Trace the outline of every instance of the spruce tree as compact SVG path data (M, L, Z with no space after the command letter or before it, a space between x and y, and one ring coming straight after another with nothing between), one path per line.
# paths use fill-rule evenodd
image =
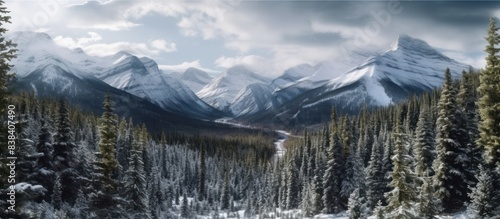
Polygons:
M350 195L348 203L348 207L349 219L358 219L363 218L363 215L362 202L365 202L364 201L360 194L360 189L358 188L356 188Z
M445 75L445 79L438 106L438 118L436 124L437 129L436 142L436 148L437 156L433 164L433 170L435 174L433 180L433 186L436 188L435 193L436 197L440 200L443 208L447 212L452 212L462 207L467 195L467 176L468 169L467 165L469 161L465 148L461 143L461 138L465 135L464 130L458 127L461 121L458 119L459 115L456 98L456 92L451 77L450 70L446 68Z
M202 143L200 147L199 169L199 173L198 184L199 182L198 189L198 196L200 201L204 199L205 195L205 190L206 170L206 153L204 143Z
M142 147L137 140L134 140L131 152L130 150L131 155L129 159L129 169L126 171L124 181L125 181L124 186L123 196L128 203L128 209L135 218L150 218L150 215L148 215L148 197L146 191L146 183L144 169L144 164L142 160Z
M100 135L99 148L99 152L96 152L96 160L94 163L94 171L92 174L92 181L89 188L90 210L91 214L98 218L118 218L123 217L124 213L122 207L125 202L123 199L118 196L118 182L114 179L118 165L115 156L116 135L117 123L116 116L113 112L109 95L106 95L103 105L104 112L101 117L99 129Z
M400 219L413 218L417 218L413 214L411 203L415 200L415 195L414 186L412 180L412 173L408 164L409 157L407 156L407 152L403 143L403 135L398 121L394 130L395 142L394 154L392 158L394 168L391 177L391 181L389 185L392 190L385 194L388 204L386 208L386 212L390 218Z
M220 203L221 201L221 210L228 210L230 206L229 200L230 192L230 188L229 176L227 172L225 172L224 176L223 187L222 189Z
M287 172L287 181L288 183L287 188L286 205L286 209L293 209L298 207L299 203L299 179L297 165L295 159L297 159L296 156L292 156L289 160L289 162Z
M62 204L62 193L61 189L62 189L59 175L56 175L55 182L53 190L52 199L52 205L53 205L55 209L59 210L61 208Z
M32 176L33 180L35 181L47 189L47 193L44 199L45 201L49 201L52 194L52 190L54 186L54 172L51 159L53 150L52 145L52 137L47 124L43 124L39 134L38 143L36 144L37 152L42 154L37 160L35 172Z
M62 201L73 204L77 197L77 192L80 186L78 179L80 173L75 169L76 165L76 145L73 141L73 133L71 127L70 115L64 99L60 99L57 117L56 132L54 135L52 164L55 171L59 173L62 189Z
M53 166L57 171L61 171L74 166L74 159L75 157L74 150L76 146L72 141L72 132L69 117L69 113L64 99L61 99L59 103L59 107L56 128L56 132L54 136L53 153Z
M414 143L415 167L415 172L419 177L423 177L424 173L432 170L432 162L434 158L434 139L432 126L427 108L427 106L422 106L419 117L416 130L416 139Z
M486 50L487 56L486 58L487 64L484 70L480 72L480 85L478 89L479 95L478 108L479 110L480 120L479 124L480 136L477 143L486 150L486 160L488 163L493 165L500 161L500 90L498 86L500 83L500 69L498 57L499 48L497 48L500 39L500 35L496 32L500 29L496 26L495 18L491 17L489 25Z
M418 214L419 218L426 219L434 219L438 209L437 208L436 198L434 196L434 191L432 185L432 178L428 176L430 175L428 171L426 171L421 179L422 180L422 184L419 190L420 191L419 196L419 201L418 205L419 209Z
M17 50L15 48L16 45L9 40L5 40L4 36L7 31L5 27L6 24L11 23L11 17L7 15L9 12L4 5L4 1L0 0L0 71L0 123L4 124L7 115L8 97L9 93L8 88L15 75L10 72L12 65L10 65L10 61L16 57ZM0 175L5 176L9 175L9 169L6 164L10 161L5 160L8 155L8 145L7 126L1 124L0 129ZM0 180L0 188L5 188L6 180ZM0 204L2 203L0 200ZM2 216L1 212L0 216Z
M323 202L324 208L322 212L328 214L341 212L342 208L341 203L340 197L341 199L340 191L341 193L341 177L342 165L341 161L342 153L342 149L336 128L332 126L332 131L330 145L328 149L328 157L327 168L325 171L323 178Z
M106 94L105 102L104 100L103 107L104 111L101 117L99 130L100 134L99 150L102 156L101 161L103 165L103 173L105 177L110 177L117 172L118 165L117 161L115 157L115 151L117 140L117 117L114 113L111 104L110 96Z
M493 185L492 172L487 168L479 167L480 171L476 178L478 182L476 186L469 195L471 199L470 203L468 203L467 212L468 210L468 216L475 219L486 218L491 218L496 215L500 212L495 212L495 207L494 203L495 189Z
M181 208L181 217L184 218L189 218L190 216L190 212L189 205L187 197L186 192L184 192L183 197Z
M382 156L378 139L374 136L374 141L368 167L367 167L365 172L366 178L366 184L367 190L366 195L368 207L373 210L378 201L382 201L383 200L385 185L384 174L382 168Z

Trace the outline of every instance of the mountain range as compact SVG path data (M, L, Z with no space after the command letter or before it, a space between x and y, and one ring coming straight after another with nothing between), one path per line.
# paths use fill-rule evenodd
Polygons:
M18 57L12 61L17 77L14 87L20 90L29 91L41 96L55 97L62 96L73 102L91 110L100 110L100 104L105 93L110 93L116 101L116 109L129 113L157 115L148 119L158 122L158 118L171 116L185 119L191 123L195 120L213 120L224 118L240 122L255 124L312 124L321 122L328 118L332 105L342 112L355 112L364 105L373 106L383 106L397 102L410 95L425 92L442 84L445 69L450 67L453 77L458 78L463 70L469 70L471 66L456 61L444 55L421 40L405 35L400 35L387 50L377 53L358 51L351 51L348 60L322 62L315 65L303 64L288 69L276 78L266 78L252 71L249 67L241 65L234 66L214 77L199 69L189 68L183 72L169 74L161 71L153 59L146 57L139 57L126 52L119 52L111 56L103 57L88 56L82 49L69 49L57 46L47 34L31 32L13 32L6 37L18 44Z

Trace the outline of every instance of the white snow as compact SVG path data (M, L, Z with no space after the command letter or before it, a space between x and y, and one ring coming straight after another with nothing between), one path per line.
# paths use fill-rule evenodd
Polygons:
M266 84L269 83L269 79L263 77L253 72L247 68L243 66L234 66L219 76L213 79L212 81L199 91L196 94L203 100L214 107L224 111L226 111L229 109L230 105L235 99L240 91L246 87L251 84L258 83L262 83Z

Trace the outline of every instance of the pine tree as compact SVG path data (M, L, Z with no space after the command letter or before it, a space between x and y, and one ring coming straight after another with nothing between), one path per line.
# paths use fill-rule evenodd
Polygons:
M296 158L297 157L293 156L289 159L289 162L287 172L287 183L288 181L287 190L286 205L286 209L290 209L297 208L299 204L299 182L297 165L295 160Z
M420 112L416 130L416 138L414 148L415 162L415 172L419 177L423 177L424 173L432 170L432 161L434 157L433 152L433 145L434 139L432 125L430 120L429 113L426 106L423 106Z
M142 160L142 149L140 143L136 140L134 140L132 147L131 155L129 159L129 168L125 175L124 182L125 180L123 196L127 200L128 204L128 208L130 212L134 215L134 218L149 218L148 211L148 197L146 193L146 183L144 169L144 164Z
M438 105L438 118L436 124L437 129L436 142L436 148L437 156L433 164L433 169L435 173L433 180L433 185L436 189L435 194L440 201L445 211L451 212L462 207L467 195L467 181L466 174L468 170L466 165L469 161L466 150L461 143L462 136L467 135L458 126L460 122L459 118L459 112L457 108L456 93L452 81L450 72L448 68L445 72L445 80Z
M385 187L384 182L385 182L384 178L384 174L382 168L382 155L380 149L380 145L377 138L374 136L374 142L372 148L372 150L368 167L366 169L366 184L367 190L366 195L368 207L372 209L375 207L378 201L382 201L384 197L384 191Z
M422 181L422 186L420 188L419 201L418 205L419 207L419 217L423 219L434 219L438 209L437 208L436 198L434 196L434 191L432 185L432 179L433 178L429 177L429 172L427 171L421 179L423 182Z
M92 174L92 181L90 187L86 188L89 190L90 210L91 214L98 218L118 218L123 217L124 214L122 206L126 202L118 196L118 184L114 178L118 165L115 156L116 133L117 125L116 116L113 112L109 95L107 95L104 101L103 106L104 111L100 121L101 125L99 127L100 136L99 147L100 151L96 153L96 160L94 163L94 171Z
M391 181L389 185L393 190L385 194L388 204L386 208L386 212L390 218L400 219L407 218L417 218L413 215L411 204L415 199L414 185L412 183L412 174L408 165L408 158L407 153L403 144L403 137L400 131L399 121L397 122L394 135L395 137L395 150L392 159L394 167L391 177Z
M316 154L316 166L315 175L313 180L314 186L314 192L312 196L313 200L313 208L314 206L313 212L314 214L318 214L324 209L323 200L324 189L323 188L323 178L325 170L324 169L324 159L322 155L322 153L318 152Z
M360 148L353 145L351 145L350 153L346 159L344 171L345 171L345 176L342 181L341 188L341 196L348 198L356 188L359 188L360 192L364 192L364 186L363 184L365 176L364 175L364 167L363 162L361 156L361 152Z
M362 204L364 201L360 194L360 189L358 188L356 188L350 195L348 203L348 205L349 219L358 219L363 218L363 213Z
M77 192L80 186L79 182L77 179L80 174L75 170L76 162L76 145L73 141L73 133L71 127L71 123L68 109L65 101L61 98L59 105L56 127L54 138L52 164L55 171L59 173L62 189L62 201L73 204L77 197Z
M202 143L200 147L200 156L199 171L199 175L198 184L199 182L198 189L198 196L200 201L204 199L205 195L205 190L206 170L206 153L204 144Z
M38 152L42 154L37 160L35 172L32 176L32 179L47 189L47 193L44 199L45 201L49 201L52 194L52 190L54 186L54 172L51 160L53 148L52 147L52 137L47 124L43 124L39 135L38 142L36 146Z
M341 160L342 154L342 150L339 137L338 138L337 128L332 125L332 132L331 136L330 145L328 149L328 157L327 168L325 171L323 178L323 202L324 208L322 212L328 214L341 212L342 208L340 198L341 182L341 178L342 164Z
M499 28L496 25L495 18L491 17L488 32L487 40L488 44L486 48L487 56L486 58L487 64L484 70L480 72L480 85L478 89L479 95L478 107L481 120L479 124L480 136L478 143L482 148L486 149L486 161L490 164L495 164L500 161L500 90L497 85L500 84L500 69L498 57L499 48L495 47L499 44L500 36L497 32Z
M4 124L6 112L8 104L8 97L9 93L8 88L11 82L14 78L14 74L10 73L11 68L10 61L16 57L17 50L15 48L16 44L9 40L5 40L4 36L7 31L5 27L6 24L11 23L10 18L12 17L8 16L9 11L4 5L4 1L0 0L0 70L0 115L2 115L0 118L0 123ZM9 156L7 154L8 145L7 126L1 125L0 128L0 175L5 176L9 174L9 170L6 164L10 161L4 159ZM0 180L0 188L5 188L6 180ZM1 212L0 216L2 216Z
M314 215L313 212L312 193L311 186L309 183L308 185L304 185L304 188L302 194L301 208L303 213L303 216L310 217Z
M385 219L384 211L383 210L382 202L380 199L377 203L376 208L375 206L374 213L375 219Z
M52 197L52 203L55 209L59 210L61 208L62 202L62 193L61 189L62 189L60 181L59 175L56 175L55 183L54 185Z
M493 185L492 172L487 168L479 167L480 171L477 177L478 182L476 186L469 195L471 199L470 203L468 205L468 213L470 217L475 219L486 218L490 218L498 214L498 212L495 212L494 197L495 193L495 189Z
M190 212L189 205L186 193L185 194L184 192L183 197L181 208L181 217L184 218L189 218L190 216Z
M69 115L66 103L62 98L59 104L58 116L54 138L53 151L53 166L57 171L61 171L74 166L74 159L75 157L74 150L76 146L72 141L72 132L70 124Z
M99 150L102 155L103 173L106 177L111 177L111 175L116 173L118 166L117 161L115 157L115 149L117 141L117 117L114 113L111 104L110 96L106 94L105 102L104 100L103 107L104 111L100 121L101 123L99 129L100 135Z
M220 200L221 204L221 208L222 210L226 210L230 207L229 198L230 194L229 180L229 176L227 172L224 174L223 189L221 193L221 198Z

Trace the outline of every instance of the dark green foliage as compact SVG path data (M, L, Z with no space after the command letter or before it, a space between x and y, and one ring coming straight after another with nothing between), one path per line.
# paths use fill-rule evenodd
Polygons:
M330 145L328 149L328 158L327 167L324 174L323 179L323 202L324 208L322 212L328 214L341 212L342 208L340 199L341 185L341 178L342 164L341 160L342 154L342 150L336 127L332 127L332 131Z
M495 164L500 161L500 90L498 86L500 83L500 67L498 61L498 53L499 49L495 46L499 45L500 36L497 32L499 28L496 25L495 18L491 17L488 31L486 52L487 54L487 64L485 69L480 72L480 85L478 89L479 97L478 105L480 118L479 128L480 132L480 137L478 140L478 144L486 150L486 161L491 164Z
M450 212L457 210L462 207L467 197L467 182L466 172L469 170L467 166L470 160L467 155L467 151L464 145L462 145L463 136L467 135L462 128L458 127L461 123L459 110L457 106L456 95L456 90L453 85L449 69L445 70L445 80L438 105L438 118L436 124L437 129L436 138L436 151L437 155L433 165L433 170L435 174L433 180L433 185L436 189L435 194L440 201L445 211Z
M383 170L382 167L382 160L381 147L377 138L374 138L374 142L372 148L371 156L370 159L369 164L366 170L366 184L367 190L366 195L368 207L371 209L374 209L377 203L383 200L384 196L385 183Z

